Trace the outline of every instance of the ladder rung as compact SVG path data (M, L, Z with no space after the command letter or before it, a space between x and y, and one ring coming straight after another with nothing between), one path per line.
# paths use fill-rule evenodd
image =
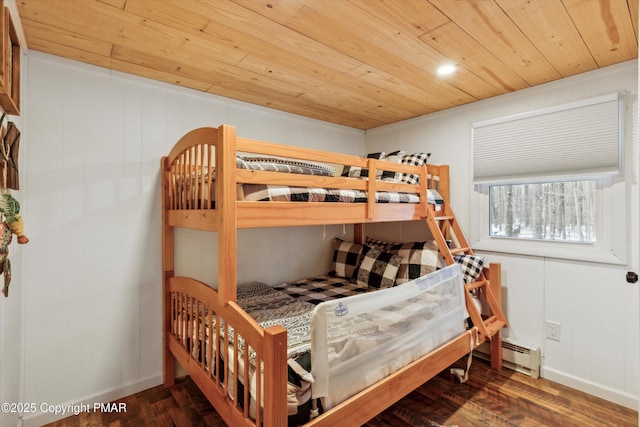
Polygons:
M478 282L467 283L465 286L468 291L474 290L487 285L487 281L486 280L476 281Z
M485 322L487 333L489 337L491 337L497 333L500 329L506 325L506 322L501 320L496 319L490 323ZM491 316L494 317L496 316ZM493 319L488 319L491 320Z
M489 317L487 317L483 320L486 326L488 326L492 324L493 323L498 320L497 317L498 316L493 315Z
M460 248L451 248L450 251L453 254L465 254L469 252L470 250L470 248L466 247L462 247Z
M454 216L436 216L438 217L434 217L434 218L436 221L453 220L454 218Z

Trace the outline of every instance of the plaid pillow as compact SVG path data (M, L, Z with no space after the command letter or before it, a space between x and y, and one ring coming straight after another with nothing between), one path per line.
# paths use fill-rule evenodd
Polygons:
M402 257L396 255L381 251L377 249L365 246L363 250L364 254L360 264L354 273L354 278L357 285L363 287L386 288L394 286L400 265L402 261Z
M482 257L471 255L454 255L454 260L461 265L460 266L463 275L463 279L465 283L470 283L476 281L478 277L482 271L483 266L487 261Z
M369 173L367 168L362 168L354 166L345 166L340 176L347 177L364 178L368 178L368 173ZM379 160L385 157L385 152L378 152L376 153L371 153L367 154L366 158L371 158Z
M436 242L434 240L423 242L395 243L376 240L367 238L365 244L370 245L387 252L401 256L403 260L400 266L396 280L397 285L402 284L432 272L436 270L443 265Z
M332 261L332 270L329 274L335 277L339 277L351 279L360 261L363 248L363 245L350 242L346 242L338 238L335 238L334 247L334 251Z
M367 237L366 237L365 241L365 245L366 245L385 251L390 247L394 245L402 245L402 243L396 242L388 242L374 239Z
M414 153L414 154L408 155L403 156L402 160L402 164L417 166L422 166L426 165L431 153ZM406 183L411 184L419 184L419 175L413 174L403 174L401 180Z
M380 177L384 181L400 182L403 174L401 172L387 171L382 171ZM385 156L382 160L394 163L401 164L403 156L405 155L405 151L395 151Z

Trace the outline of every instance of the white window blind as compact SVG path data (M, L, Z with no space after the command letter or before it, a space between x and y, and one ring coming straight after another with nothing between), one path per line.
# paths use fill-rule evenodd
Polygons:
M615 93L599 97L529 112L476 123L472 125L473 155L473 178L475 183L518 181L524 179L573 177L588 174L615 174L621 172L623 115L622 96Z

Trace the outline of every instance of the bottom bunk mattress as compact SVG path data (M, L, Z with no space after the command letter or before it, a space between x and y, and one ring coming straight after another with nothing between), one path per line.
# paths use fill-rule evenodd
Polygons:
M286 294L292 297L297 301L303 301L316 305L326 301L330 301L342 298L369 292L377 288L359 286L348 279L340 277L327 275L304 279L293 283L276 285L273 288Z

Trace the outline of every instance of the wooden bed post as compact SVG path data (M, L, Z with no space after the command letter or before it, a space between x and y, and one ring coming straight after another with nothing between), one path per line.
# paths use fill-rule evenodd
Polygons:
M218 287L219 303L224 306L230 301L236 301L237 277L237 227L236 184L236 130L234 126L223 125L218 128L218 137L216 147L216 209L219 213L218 242Z
M364 224L362 223L358 223L354 224L354 242L359 244L363 244L364 242Z
M441 195L444 200L445 204L450 204L450 186L449 179L439 181L438 193ZM439 175L449 177L449 165L440 165L439 168L440 168Z
M278 324L265 329L264 335L265 340L264 357L264 364L265 368L264 377L264 426L283 427L287 426L287 372L287 330Z
M163 361L163 382L166 387L172 386L175 381L175 358L169 348L168 344L170 331L172 326L171 319L171 296L169 290L169 281L174 275L174 228L168 224L169 194L167 176L166 172L168 168L168 159L165 155L161 160L162 200L162 258L163 280Z
M490 287L499 307L502 311L502 295L501 272L501 263L490 263L489 274ZM502 367L503 354L502 339L502 329L499 329L490 342L490 348L491 368L499 371Z

